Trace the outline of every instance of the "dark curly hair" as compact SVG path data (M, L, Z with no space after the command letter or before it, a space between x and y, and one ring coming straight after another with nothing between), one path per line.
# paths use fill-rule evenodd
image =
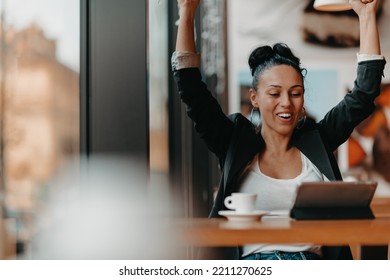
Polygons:
M303 80L307 70L301 67L300 59L294 55L292 51L286 44L282 43L277 43L272 46L267 45L258 47L252 51L249 57L248 62L251 72L253 78L252 85L253 89L257 90L260 75L266 70L274 66L279 65L288 65L293 67L297 72L301 74Z

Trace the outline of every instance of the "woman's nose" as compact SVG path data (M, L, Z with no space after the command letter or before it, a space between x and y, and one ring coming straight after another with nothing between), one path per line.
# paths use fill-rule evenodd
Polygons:
M289 94L283 94L281 95L280 104L283 106L288 106L292 103L291 102Z

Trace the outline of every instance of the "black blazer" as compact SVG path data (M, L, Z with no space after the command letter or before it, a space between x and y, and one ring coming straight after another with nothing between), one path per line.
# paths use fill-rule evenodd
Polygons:
M252 160L254 156L265 148L265 143L261 136L255 132L249 120L240 114L234 114L230 116L226 116L201 79L200 71L196 68L187 68L174 71L174 75L181 99L185 103L188 116L194 121L195 128L208 147L218 158L222 171L222 175L217 195L209 217L219 217L218 210L226 209L223 203L225 197L238 189L237 180L244 169ZM298 148L330 180L343 180L333 153L339 146L347 140L356 126L376 109L374 100L379 95L385 60L371 60L358 63L357 76L352 91L349 93L318 122L308 120L302 128L294 131L292 138L292 144ZM348 246L343 247L323 247L323 254L325 259L353 259ZM240 255L240 247L229 248L210 251L205 258L231 259L238 259Z

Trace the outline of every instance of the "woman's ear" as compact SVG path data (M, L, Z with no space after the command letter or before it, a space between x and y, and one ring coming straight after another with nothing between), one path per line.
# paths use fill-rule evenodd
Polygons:
M249 97L253 107L259 107L258 104L257 99L257 95L256 91L252 88L250 88L249 91Z

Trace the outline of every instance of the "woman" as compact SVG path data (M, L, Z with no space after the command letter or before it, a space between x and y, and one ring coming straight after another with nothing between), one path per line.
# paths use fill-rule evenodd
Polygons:
M301 181L343 180L333 153L349 137L355 126L372 113L375 107L374 100L380 93L380 87L385 61L381 53L376 18L377 0L351 0L354 11L359 15L361 41L357 76L353 90L318 123L305 118L303 70L298 59L285 44L259 47L252 52L249 58L249 64L253 78L253 84L249 94L254 111L259 110L261 118L261 125L254 125L241 114L225 116L217 102L211 95L202 81L199 69L199 57L196 53L194 38L194 15L200 0L178 0L180 18L177 37L176 50L172 57L172 67L182 101L186 104L188 116L194 121L196 130L206 142L210 150L217 155L222 169L222 178L210 217L218 217L218 211L226 208L223 204L224 198L234 192L255 192L259 194L261 210L289 209L292 205L296 188ZM257 244L240 248L221 248L218 255L205 256L209 258L258 259L352 259L349 247L321 247L309 244L298 244L278 245Z

